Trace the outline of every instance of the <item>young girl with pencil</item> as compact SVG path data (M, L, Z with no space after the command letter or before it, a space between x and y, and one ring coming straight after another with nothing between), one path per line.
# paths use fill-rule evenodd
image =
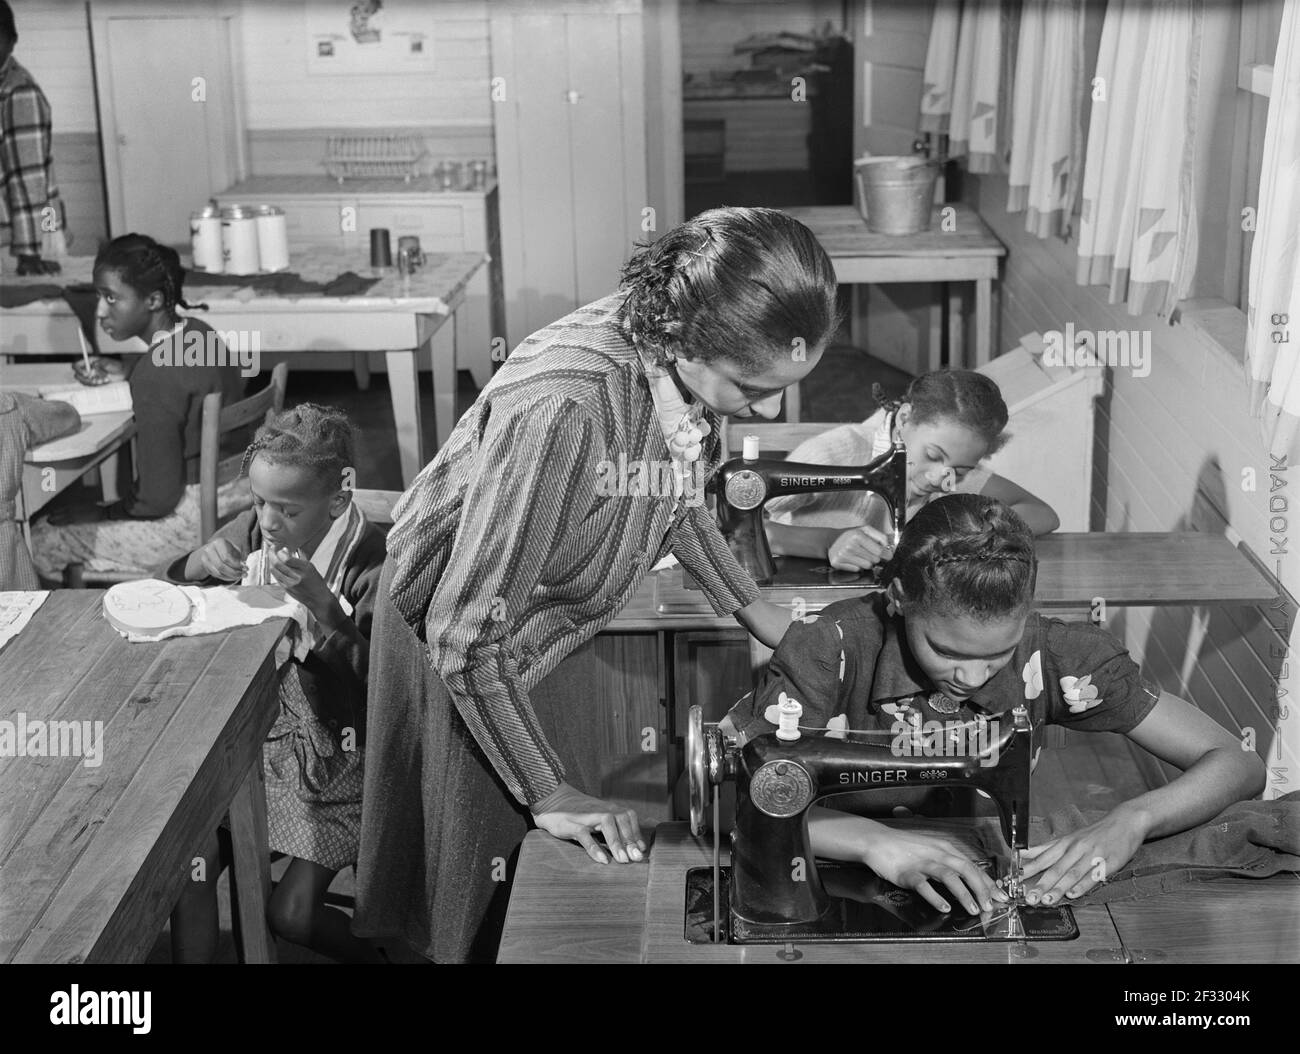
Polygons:
M81 563L91 570L143 571L194 546L199 530L199 486L186 480L197 471L203 399L219 391L228 405L242 398L245 382L238 365L227 358L219 336L205 321L177 311L206 307L187 303L182 294L184 274L177 252L142 234L129 234L110 241L96 256L93 275L98 297L97 316L101 329L118 342L138 337L149 349L127 366L136 430L137 479L125 498L110 505L37 522L31 530L35 563L46 577L57 578L69 563ZM247 506L247 489L243 483L224 488L217 498L222 517ZM185 348L203 348L204 355L185 354Z
M356 863L361 813L362 767L371 619L385 551L383 535L351 499L347 476L355 462L353 432L344 413L335 409L306 404L285 411L259 429L244 460L254 505L220 530L206 545L174 561L166 576L176 582L278 584L307 608L311 618L308 636L278 670L279 714L264 747L270 849L293 857L270 901L269 920L275 934L341 961L381 961L370 945L352 936L348 916L326 905L326 891L339 870ZM173 955L179 961L209 961L216 950L216 880L220 870L216 833L204 847L205 881L191 881L173 914Z
M947 722L996 722L1018 705L1028 708L1036 748L1044 724L1120 733L1183 773L1167 784L1123 803L1096 822L1025 852L1026 901L1051 905L1083 895L1103 876L1117 874L1146 840L1193 828L1263 789L1265 772L1261 759L1200 709L1148 682L1123 647L1098 626L1047 618L1031 611L1036 566L1032 534L1024 521L1004 504L980 495L950 495L923 507L906 526L898 549L885 568L886 591L830 604L817 615L791 625L758 687L733 707L722 726L743 740L776 729L766 718L783 693L802 704L801 729L879 730L882 737ZM1005 897L992 881L944 836L893 830L873 820L828 808L813 808L808 824L817 855L862 862L891 883L915 890L940 911L949 911L949 896L973 915Z
M861 465L888 451L895 438L901 438L908 451L908 519L925 503L947 493L976 493L1000 500L1016 511L1036 535L1050 533L1060 521L1048 505L1013 482L979 467L982 461L1002 447L1009 414L996 383L979 372L960 370L931 371L913 381L901 401L884 401L877 385L875 393L881 408L863 423L842 425L804 442L789 454L790 461L815 464ZM838 570L867 571L890 556L889 534L892 528L885 502L868 490L783 496L767 502L765 525L773 554L826 560ZM897 410L893 435L888 432L888 413Z

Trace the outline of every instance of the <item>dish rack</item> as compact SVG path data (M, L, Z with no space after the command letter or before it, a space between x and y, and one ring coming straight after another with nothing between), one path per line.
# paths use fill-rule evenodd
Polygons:
M418 164L426 155L417 138L401 136L363 136L330 136L324 163L327 173L341 183L348 178L402 179L409 183L416 174Z

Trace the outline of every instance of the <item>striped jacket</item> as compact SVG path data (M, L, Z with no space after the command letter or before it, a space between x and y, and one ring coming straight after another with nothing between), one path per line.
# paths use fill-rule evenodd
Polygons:
M596 484L610 462L646 460L663 464L670 456L653 407L643 361L620 327L624 296L617 293L578 310L522 341L464 416L437 457L424 469L396 506L387 548L394 564L393 604L426 645L430 664L442 679L473 735L515 797L530 805L550 795L564 778L563 766L542 732L527 693L567 655L601 630L633 596L650 566L671 552L700 583L718 615L729 615L759 598L758 588L733 558L707 506L679 504L674 495L621 497ZM720 419L706 412L711 429L702 456L708 473L720 462Z

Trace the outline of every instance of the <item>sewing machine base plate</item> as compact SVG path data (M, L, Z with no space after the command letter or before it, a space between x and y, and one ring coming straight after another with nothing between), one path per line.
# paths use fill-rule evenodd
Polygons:
M724 924L724 944L759 944L792 942L829 943L955 942L1068 941L1080 936L1071 908L1022 907L1018 909L1023 935L1006 922L988 924L958 908L948 915L937 911L912 891L897 888L864 868L846 865L818 864L818 871L834 906L821 921L803 926L753 924L733 917L729 909L730 867L721 868L720 908ZM690 943L707 944L713 941L713 879L712 868L693 868L687 872L685 906L685 939Z

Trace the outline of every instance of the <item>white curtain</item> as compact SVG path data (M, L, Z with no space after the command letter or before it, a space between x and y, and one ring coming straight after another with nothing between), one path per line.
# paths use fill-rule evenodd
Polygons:
M921 111L921 130L949 134L949 151L952 156L968 155L967 166L971 172L986 173L997 169L998 110L1002 52L1002 16L999 0L964 0L963 4L940 1L935 7L924 72Z
M1259 417L1265 442L1276 457L1297 453L1294 443L1300 418L1300 0L1286 0L1273 71L1249 278L1246 362L1251 388L1252 411Z
M1193 182L1197 100L1203 15L1199 2L1181 0L1152 4L1147 0L1111 0L1107 5L1092 93L1092 107L1082 187L1078 283L1108 285L1111 303L1125 302L1131 315L1152 312L1167 315L1188 292L1196 263L1197 231Z
M1081 116L1084 97L1083 10L1082 0L1027 0L1021 8L1015 66L1007 212L1026 212L1025 229L1040 238L1066 232L1077 194L1083 155Z

